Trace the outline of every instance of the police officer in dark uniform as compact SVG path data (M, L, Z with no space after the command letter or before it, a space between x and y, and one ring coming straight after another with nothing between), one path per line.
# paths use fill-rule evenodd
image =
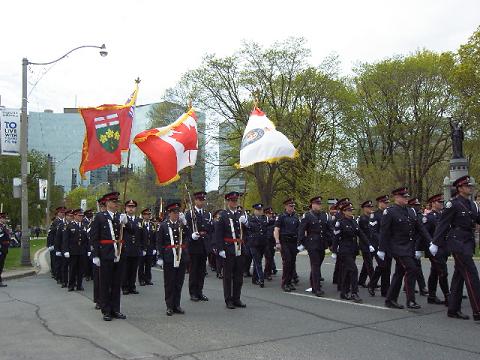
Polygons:
M266 232L266 237L267 245L265 251L265 259L264 276L266 280L271 281L272 279L272 274L276 274L276 266L274 257L275 255L275 240L274 236L275 218L273 210L270 206L264 209L264 213L267 219Z
M94 247L93 240L91 235L91 231L93 220L92 222L87 230L89 237L90 251L90 255L89 257L92 262L93 287L93 301L95 304L95 310L101 310L100 301L100 268L97 264L93 262L94 254L94 250L93 252ZM98 208L99 212L103 212L107 211L105 202L102 196L97 200Z
M76 291L83 291L84 289L82 285L84 268L84 261L87 254L89 245L87 232L82 222L83 220L84 214L82 209L73 210L73 220L66 225L63 235L63 252L65 258L69 259L68 291L74 291L76 286Z
M139 259L138 276L140 286L153 285L151 268L152 268L154 256L155 256L157 252L156 243L157 230L155 226L151 220L152 218L152 214L151 209L148 208L141 211L142 219L141 225L142 231L142 242L143 248L142 255Z
M428 296L428 291L426 287L425 277L424 276L421 261L421 257L416 251L415 256L415 262L417 263L418 269L417 282L419 287L419 291L421 296ZM415 212L419 223L423 226L423 216L421 208L421 204L417 197L412 197L408 202L408 206L412 208ZM420 233L416 232L415 235L415 245L422 241L422 237Z
M390 200L388 195L380 195L376 200L378 209L374 213L370 215L370 225L372 229L372 238L371 245L375 248L376 252L374 254L377 263L371 284L372 286L377 287L379 279L381 283L380 287L381 291L381 296L385 297L390 286L391 274L392 258L389 254L385 254L385 258L383 260L377 255L380 237L381 222L384 210L388 208Z
M431 264L430 273L427 283L428 283L428 296L427 301L431 304L443 305L444 304L448 306L449 289L448 276L447 259L448 255L446 250L441 248L434 257L428 249L430 244L421 236L417 245L416 257L420 258L424 254L429 259ZM426 229L433 238L443 207L443 194L436 194L428 199L428 203L430 206L430 211L422 217L422 221ZM436 296L437 286L438 282L444 295L445 300L440 299Z
M414 210L407 206L410 196L406 187L402 187L392 191L395 204L384 210L381 222L381 230L378 255L382 260L385 259L386 254L390 254L395 259L396 263L395 272L392 278L392 281L387 293L385 304L387 307L400 309L405 308L397 302L404 276L407 301L406 306L411 309L419 309L420 305L415 302L415 284L418 274L418 267L415 261L415 237L417 232L428 239L432 239L430 235L425 229L419 221Z
M367 200L361 204L361 208L363 213L358 220L359 227L368 239L368 246L362 242L360 244L360 248L362 255L363 259L363 263L361 272L359 278L359 285L364 285L366 288L366 282L367 274L369 278L368 291L371 296L375 296L375 287L372 280L374 275L373 258L373 254L376 250L372 243L374 238L373 235L373 231L370 222L371 214L373 214L373 210L374 206L371 200Z
M234 191L224 195L227 202L227 209L222 211L219 216L219 220L215 224L215 231L216 245L219 256L224 259L224 276L223 280L224 300L228 309L243 308L247 306L240 300L243 281L244 260L246 251L244 243L244 226L247 222L247 217L237 211L237 205L240 194Z
M448 303L448 316L453 318L468 319L469 317L461 312L461 306L463 290L463 284L465 283L473 314L473 319L480 322L480 282L477 268L473 260L473 254L475 250L475 241L474 232L476 224L480 224L480 213L478 207L471 199L473 191L473 185L468 175L460 178L454 181L453 186L457 188L458 196L445 204L445 208L441 216L435 231L432 244L430 245L429 249L433 256L436 256L440 248L445 249L451 252L455 262L455 269L451 280L450 295Z
M0 287L6 287L7 285L2 282L2 277L1 277L9 247L10 241L10 236L7 229L6 225L7 219L7 213L1 211L0 216Z
M280 245L283 265L283 270L281 287L286 293L297 289L292 284L294 273L296 258L298 252L297 248L298 230L300 222L295 210L295 203L293 198L288 198L283 203L285 207L285 211L276 218L274 233L275 240L277 245Z
M311 271L311 276L312 294L319 296L325 295L321 285L321 268L325 255L325 250L333 243L333 233L328 214L322 211L322 200L321 196L316 196L310 199L310 204L311 210L305 213L300 223L298 230L298 250L301 251L307 249L310 261Z
M191 241L189 241L189 255L190 259L189 286L190 299L195 302L202 301L208 301L208 297L204 295L203 291L206 272L207 255L211 244L211 239L213 231L213 223L212 214L204 209L206 202L206 192L202 191L193 194L194 198L194 209L186 212L185 217L187 221L188 230L191 235Z
M91 255L90 240L87 247L87 252L84 257L83 262L84 275L86 280L89 281L93 276L93 264L91 261ZM84 213L84 217L82 222L83 226L86 230L88 239L89 239L89 231L91 224L93 220L93 210L91 209L87 209Z
M221 212L224 210L220 209L219 209L213 212L213 223L212 221L213 228L213 233L211 239L211 244L212 250L215 255L215 265L216 277L220 279L223 279L223 274L224 258L219 255L219 252L217 248L216 241L216 237L215 233L216 223L219 221Z
M55 245L54 245L57 257L56 262L59 263L59 273L60 283L62 284L62 288L66 288L68 286L69 264L70 260L68 254L66 257L63 247L63 237L66 227L73 219L73 210L68 208L65 212L65 218L63 223L61 223L57 230L55 240Z
M66 208L62 206L63 207L57 207L55 211L56 215L55 219L52 222L48 231L47 236L47 245L50 255L50 264L52 277L57 280L57 283L61 283L59 275L60 271L59 268L59 264L56 263L57 255L56 257L55 244L56 234L59 226L64 222Z
M180 203L175 202L167 205L168 219L160 224L157 234L157 248L159 252L159 258L157 262L158 266L163 266L164 280L165 300L167 309L166 314L171 317L174 313L183 314L186 312L180 307L181 293L185 276L186 268L189 258L188 254L189 236L188 230L186 224L187 223L184 215L180 216Z
M124 248L122 252L124 259L125 267L122 282L122 291L123 295L133 294L137 294L139 293L136 288L136 282L139 260L142 256L142 251L144 250L142 228L142 220L135 215L138 203L134 200L128 200L125 204L125 211L128 220L124 228L123 232Z
M342 272L342 266L343 256L336 259L333 276L333 284L337 284L337 290L340 291L342 290L341 286ZM331 219L332 229L335 225L338 220L339 220L343 217L343 213L340 209L342 205L350 202L350 198L343 198L338 200L335 204L335 212Z
M259 285L262 289L264 286L264 282L265 278L262 266L262 260L265 254L267 246L267 225L268 221L263 211L263 204L257 203L252 206L253 210L253 214L249 216L246 226L247 230L247 244L253 259L253 267L252 284Z
M104 321L110 321L114 318L119 319L126 319L126 316L120 312L121 286L124 266L120 252L123 240L120 239L120 229L122 224L125 225L128 220L126 214L120 214L117 212L119 207L119 192L112 192L103 196L102 200L106 205L106 210L96 214L90 232L91 240L93 244L93 263L99 267L100 293L100 305L102 312Z
M361 303L362 301L358 294L358 269L355 263L355 259L359 251L358 238L365 248L369 248L369 242L367 237L360 228L353 216L353 205L349 202L345 202L340 206L343 216L336 221L334 229L334 237L332 247L332 257L335 261L339 257L342 262L341 290L340 299L351 300L357 303ZM351 295L349 293L350 289Z

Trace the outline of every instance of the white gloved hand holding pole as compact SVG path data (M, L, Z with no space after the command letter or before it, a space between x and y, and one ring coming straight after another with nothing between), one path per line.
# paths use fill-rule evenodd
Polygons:
M100 258L98 257L94 257L92 260L93 264L97 266L98 267L100 267Z
M64 255L65 258L70 258L70 253L69 252L65 252Z
M430 253L434 256L436 256L436 255L438 251L438 246L432 243L431 243L429 247L429 249Z
M197 232L193 232L191 236L192 238L192 240L198 240L200 238L200 234Z
M219 256L225 259L226 258L226 254L224 250L223 250L219 252Z
M180 213L179 214L179 219L183 225L186 225L187 223L185 216L186 215L182 212Z
M246 216L245 215L241 215L239 218L239 222L243 224L247 224L248 221Z
M333 253L332 252L331 257L335 262L337 258L337 254L335 253Z
M375 248L371 245L369 247L370 254L371 253L375 252Z
M126 214L125 213L121 213L120 216L120 223L125 225L126 223L127 225L128 219L128 218Z
M381 251L377 251L377 255L383 262L385 259L385 252Z
M423 252L421 251L415 251L415 257L417 260L421 259L422 255L423 255Z
M301 245L297 246L297 250L300 252L304 251L305 249L305 247L304 246L300 244Z
M157 250L155 248L153 251L152 249L152 254L155 255L157 254Z

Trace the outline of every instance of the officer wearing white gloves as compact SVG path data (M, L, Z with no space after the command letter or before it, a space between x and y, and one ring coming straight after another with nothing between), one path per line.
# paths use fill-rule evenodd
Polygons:
M141 225L141 233L143 248L143 256L139 258L138 277L139 282L140 286L153 285L152 278L152 273L151 269L154 262L154 257L156 253L156 238L157 230L156 226L152 221L152 212L150 208L145 208L141 213L142 218Z
M127 221L124 226L123 235L124 244L123 245L122 256L124 257L125 267L122 282L122 291L123 295L134 294L138 294L136 283L137 273L140 260L143 254L142 250L144 246L143 242L142 229L141 225L142 221L140 217L136 216L137 202L134 200L129 200L125 202L125 210Z

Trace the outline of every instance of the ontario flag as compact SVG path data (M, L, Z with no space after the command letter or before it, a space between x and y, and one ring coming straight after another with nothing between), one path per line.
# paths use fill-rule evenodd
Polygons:
M183 114L173 123L167 126L144 131L136 135L133 142L142 150L151 162L157 175L157 180L160 185L167 185L179 179L179 171L187 167L195 165L197 157L198 147L197 122L197 116L192 108L188 112Z
M79 170L83 179L85 179L85 173L109 164L117 165L121 165L121 153L128 150L130 146L131 130L134 117L134 111L138 90L138 82L136 88L125 105L106 104L98 107L84 108L80 108L79 111L84 121L86 129L82 151L82 159Z
M244 168L259 162L275 162L285 158L295 158L298 154L297 150L284 134L276 130L275 126L260 109L256 107L252 112L249 118L242 140L240 150L240 161L237 165L238 168Z

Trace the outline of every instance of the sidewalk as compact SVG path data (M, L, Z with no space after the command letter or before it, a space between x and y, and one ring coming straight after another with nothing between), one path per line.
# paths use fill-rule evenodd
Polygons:
M47 249L45 247L40 249L35 253L33 261L33 267L16 268L18 269L7 270L2 273L2 280L11 280L25 277L35 275L39 273L44 273L49 271L49 266L45 254L47 253Z

